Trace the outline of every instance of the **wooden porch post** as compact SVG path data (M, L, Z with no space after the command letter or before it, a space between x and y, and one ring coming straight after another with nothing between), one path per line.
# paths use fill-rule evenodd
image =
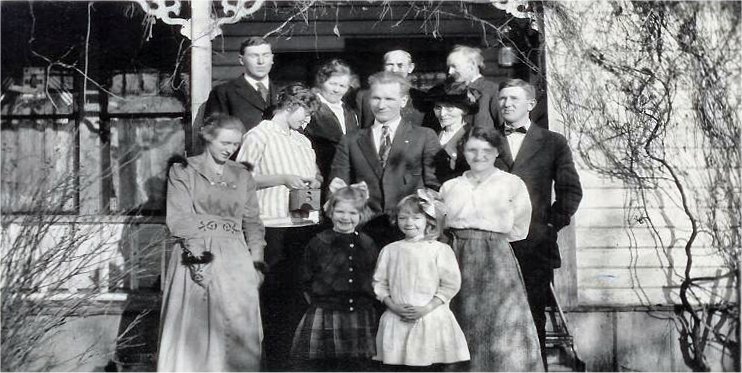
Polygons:
M208 1L190 1L192 14L191 22L191 39L192 43L191 56L191 137L192 144L197 144L198 138L197 124L201 121L203 114L202 106L207 101L211 88L212 74L211 76L212 63L211 56L212 52L211 41L212 29L214 23L210 15L210 9L211 3Z

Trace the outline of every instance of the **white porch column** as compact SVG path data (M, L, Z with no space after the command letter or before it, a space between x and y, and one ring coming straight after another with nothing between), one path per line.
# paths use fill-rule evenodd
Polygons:
M192 14L191 23L191 38L192 42L191 59L191 103L192 129L196 129L195 125L201 114L199 111L208 98L211 88L211 71L212 65L211 56L212 52L211 43L211 38L212 34L211 27L214 27L214 23L211 19L210 11L211 1L190 1ZM194 131L192 140L198 141L197 135Z

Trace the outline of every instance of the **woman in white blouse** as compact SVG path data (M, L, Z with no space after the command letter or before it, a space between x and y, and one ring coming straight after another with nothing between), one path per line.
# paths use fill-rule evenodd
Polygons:
M448 210L447 221L452 246L456 254L462 274L461 290L450 306L463 330L470 348L471 360L467 367L470 371L543 371L537 333L531 315L519 266L509 243L527 237L531 213L531 205L526 185L519 177L495 168L494 163L506 139L492 128L475 127L468 130L461 140L461 151L470 167L463 175L445 182L439 190Z

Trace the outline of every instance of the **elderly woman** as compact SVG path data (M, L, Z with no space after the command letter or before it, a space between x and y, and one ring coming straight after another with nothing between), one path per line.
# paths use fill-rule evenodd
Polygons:
M321 66L316 73L314 90L317 94L320 104L319 109L315 112L305 130L305 134L311 141L316 153L319 170L325 180L321 190L325 191L329 182L329 175L336 148L342 137L346 134L359 128L357 116L342 100L350 88L353 74L349 66L343 61L339 59L333 59Z
M207 118L199 133L206 144L206 151L200 155L188 158L186 162L173 164L169 171L167 198L166 223L176 244L164 277L165 283L157 371L258 371L260 366L262 335L258 293L261 276L258 271L263 268L264 230L259 215L255 181L245 166L228 159L239 145L245 129L239 119L221 114Z
M293 83L280 90L272 119L263 121L245 134L237 160L249 163L253 168L253 175L258 185L257 194L260 206L260 216L266 227L265 237L267 244L265 256L268 269L264 285L261 289L265 330L264 348L266 355L266 370L285 370L294 327L298 324L305 308L298 277L298 267L305 244L317 232L319 219L318 211L290 210L290 195L293 190L321 187L321 177L317 167L315 154L310 141L300 132L309 122L318 105L317 99L309 88L299 83Z
M472 371L542 371L544 367L541 361L539 341L530 311L524 284L518 263L509 242L523 240L528 234L531 211L529 195L524 182L517 176L504 172L493 165L506 140L492 128L473 127L465 133L461 140L461 151L471 169L462 175L448 181L441 186L440 193L448 210L447 224L450 229L451 243L458 260L462 275L462 283L460 293L452 302L452 309L463 330L470 348L471 360L468 367Z
M468 115L477 111L476 101L469 96L465 85L453 83L454 84L446 84L442 90L433 93L427 99L434 104L433 111L441 127L438 135L440 144L442 148L435 158L436 175L441 183L462 175L469 167L463 155L459 153L458 143L470 126L471 116Z

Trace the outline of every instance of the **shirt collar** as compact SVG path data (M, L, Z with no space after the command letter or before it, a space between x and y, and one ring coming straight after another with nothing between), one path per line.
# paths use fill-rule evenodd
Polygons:
M480 73L478 74L477 74L474 78L469 81L467 85L471 84L479 79L483 77L484 76Z
M461 123L457 125L453 125L445 127L443 127L442 132L449 133L455 133L465 126L466 123L463 120Z
M395 133L398 127L401 122L401 114L400 116L393 120L391 120L386 123L389 127L391 133ZM383 124L374 119L374 123L372 127L373 130L379 130L382 128Z
M523 127L527 132L531 125L531 122L529 118L525 118L525 119L519 122L514 123L510 124L505 124L513 128L518 128Z
M269 76L267 75L262 79L261 80L257 80L253 78L246 74L242 74L246 80L251 86L257 90L257 84L258 82L262 83L265 87L266 89L270 89L270 85Z
M342 110L343 108L342 102L335 103L331 103L320 93L322 92L318 92L316 96L318 97L320 101L332 109L338 110Z

